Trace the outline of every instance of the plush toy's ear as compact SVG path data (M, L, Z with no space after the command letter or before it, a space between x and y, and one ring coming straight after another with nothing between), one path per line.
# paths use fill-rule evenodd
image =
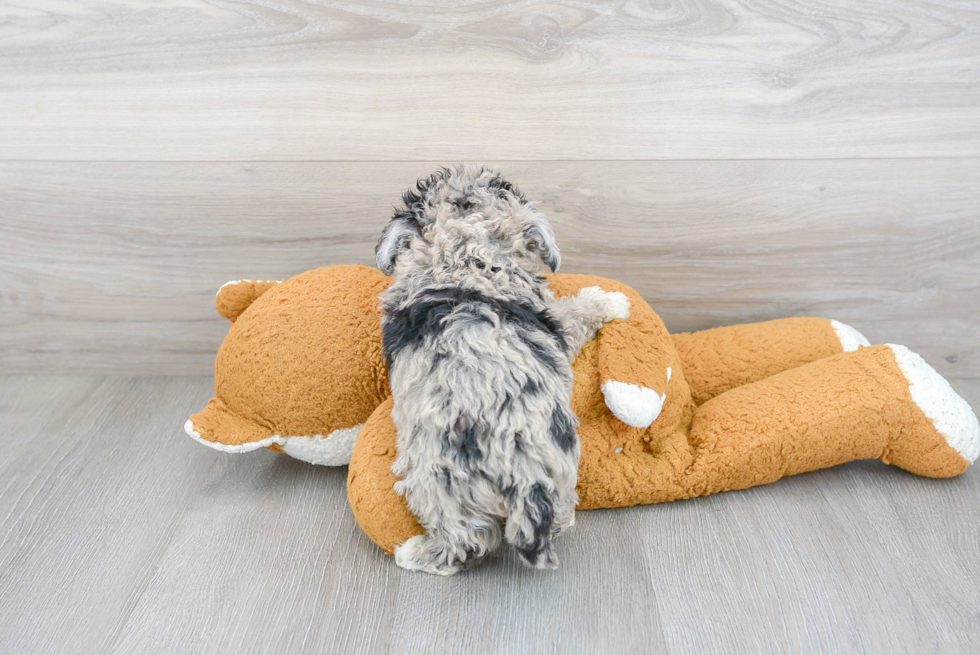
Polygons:
M394 269L395 261L398 255L409 247L413 237L420 236L421 230L418 220L415 215L407 211L398 210L390 222L384 229L376 248L376 260L378 268L386 275L391 275Z
M282 281L252 280L239 280L229 282L222 286L217 293L215 302L217 313L234 323L238 316L243 312L260 296L271 288L278 285Z
M545 217L537 211L533 211L532 217L524 231L525 237L529 242L533 242L535 248L544 263L554 272L558 272L561 261L561 255L553 231Z

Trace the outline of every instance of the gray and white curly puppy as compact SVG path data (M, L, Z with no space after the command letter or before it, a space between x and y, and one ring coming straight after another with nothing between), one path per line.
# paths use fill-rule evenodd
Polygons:
M591 287L556 301L541 273L543 263L556 272L561 257L549 223L513 185L485 167L458 166L438 171L407 192L376 247L378 268L396 279L382 297L384 350L394 399L393 418L397 430L396 491L402 494L426 531L395 549L396 563L403 568L448 575L471 565L499 546L502 535L528 564L541 569L558 567L552 540L561 530L573 524L580 447L570 400L573 382L571 361L607 320L629 318L629 300L622 294Z

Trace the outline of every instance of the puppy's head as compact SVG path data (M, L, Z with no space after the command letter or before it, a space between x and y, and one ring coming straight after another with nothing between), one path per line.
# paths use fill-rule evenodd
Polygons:
M516 188L495 172L483 166L459 166L444 168L417 183L417 188L402 195L403 207L397 208L391 221L385 228L376 249L377 266L386 274L410 275L423 272L439 277L470 273L490 277L512 273L517 269L536 272L543 261L554 273L560 266L560 253L550 226L544 216L533 207Z

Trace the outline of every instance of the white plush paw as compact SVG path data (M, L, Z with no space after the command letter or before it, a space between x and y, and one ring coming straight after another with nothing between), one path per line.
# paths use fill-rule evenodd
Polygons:
M899 367L909 383L909 388L912 399L934 426L943 436L948 444L972 464L980 454L980 422L968 403L954 391L948 381L936 371L920 356L904 346L893 344L886 344L892 349Z
M622 422L637 428L647 428L659 417L667 394L660 395L653 389L627 383L609 380L602 384L602 390L606 406Z
M848 325L835 320L831 320L832 327L841 343L844 352L849 352L856 351L860 346L867 347L871 344L864 335L852 327Z
M630 316L630 310L631 304L629 299L625 294L618 292L607 292L605 295L605 304L606 310L603 319L605 323L617 319L627 320Z
M458 567L446 565L441 566L429 561L428 537L424 535L416 535L395 548L394 556L396 564L401 568L412 571L417 571L444 576L453 575L459 571Z

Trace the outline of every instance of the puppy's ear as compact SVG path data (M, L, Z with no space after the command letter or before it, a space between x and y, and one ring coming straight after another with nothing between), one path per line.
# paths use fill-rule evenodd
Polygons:
M554 272L558 271L561 261L561 255L554 234L550 225L543 215L535 211L533 216L524 231L524 235L527 240L534 243L534 247L545 264Z
M376 248L376 260L378 268L386 275L392 274L397 256L408 248L414 236L420 236L421 232L417 218L411 213L403 211L397 211L390 222L384 229Z

